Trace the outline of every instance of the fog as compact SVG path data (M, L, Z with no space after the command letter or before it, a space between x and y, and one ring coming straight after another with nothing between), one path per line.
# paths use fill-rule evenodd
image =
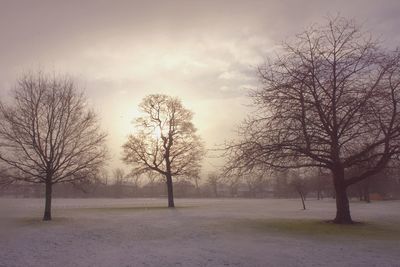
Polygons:
M163 93L180 97L185 105L195 112L194 123L209 149L213 149L234 135L238 123L247 116L249 101L247 97L249 90L259 86L256 71L257 66L284 41L303 31L309 25L324 21L327 16L339 14L356 20L366 25L366 29L381 37L388 46L393 47L399 43L399 1L272 1L203 1L199 2L175 1L152 3L144 1L73 1L2 1L0 12L1 55L0 70L0 92L2 97L9 95L8 91L15 85L16 79L26 71L40 69L51 72L70 74L79 81L79 86L85 91L92 106L100 114L103 128L109 132L109 145L112 160L109 167L126 167L121 161L121 146L133 128L130 122L138 115L137 106L144 96L153 93ZM204 161L203 168L205 173L222 165L223 161L209 156Z
M77 1L25 0L17 1L5 0L0 2L0 230L0 266L399 266L400 212L400 4L398 0L352 0L182 1L113 1L99 0Z

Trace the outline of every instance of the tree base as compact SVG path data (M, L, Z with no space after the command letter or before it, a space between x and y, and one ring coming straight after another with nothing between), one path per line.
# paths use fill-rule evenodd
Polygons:
M51 221L52 220L51 215L50 213L45 212L45 213L42 220L45 221Z
M334 220L328 220L324 221L325 223L332 224L350 225L363 225L365 224L364 222L354 221L350 222L352 223L343 223L337 222Z
M335 224L354 224L354 222L351 217L349 210L346 211L348 212L337 212L335 219L332 222Z
M333 224L344 224L342 225L347 224L345 225L355 224L355 222L351 220L350 221L346 220L337 220L335 219L331 221Z
M358 223L354 221L350 218L336 218L330 221L330 222L334 224L338 224L347 225L356 224Z

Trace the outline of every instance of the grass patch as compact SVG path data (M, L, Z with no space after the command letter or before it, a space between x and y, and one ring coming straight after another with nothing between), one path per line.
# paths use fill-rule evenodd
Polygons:
M367 239L378 240L400 240L400 227L398 224L394 225L381 225L369 223L360 223L349 225L340 225L318 220L296 219L273 219L269 220L263 219L258 219L256 220L252 220L240 221L236 226L243 228L243 227L260 232L264 232L289 235L316 237L336 237L340 238L341 237Z

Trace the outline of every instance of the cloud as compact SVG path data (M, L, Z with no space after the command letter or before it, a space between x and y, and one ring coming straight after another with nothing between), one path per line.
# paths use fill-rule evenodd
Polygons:
M194 121L209 148L231 136L237 124L246 116L248 110L246 106L248 90L258 86L256 67L279 48L281 41L293 36L311 23L320 22L329 14L336 15L339 11L343 16L355 17L375 34L381 35L388 46L397 45L400 39L400 3L395 0L380 1L376 0L332 1L307 0L299 1L280 0L260 1L181 1L176 0L155 2L151 1L53 1L18 1L4 0L0 12L1 55L0 74L1 96L7 95L5 91L11 87L17 76L26 70L39 67L52 71L72 74L84 89L93 106L101 115L103 124L110 134L110 145L114 158L113 164L119 164L120 147L132 127L130 123L137 114L137 106L144 96L151 93L164 93L180 97L186 105L195 112Z

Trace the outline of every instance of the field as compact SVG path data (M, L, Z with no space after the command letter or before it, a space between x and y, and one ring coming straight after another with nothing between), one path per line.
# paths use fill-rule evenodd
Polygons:
M165 208L166 199L54 199L53 204L53 222L41 222L43 199L0 199L0 266L193 266L400 266L400 201L386 201L369 203L351 202L353 219L362 222L356 225L340 226L325 222L334 217L335 208L333 199L306 201L307 210L303 211L299 200L263 199L252 200L244 199L176 199L177 208L173 210Z

